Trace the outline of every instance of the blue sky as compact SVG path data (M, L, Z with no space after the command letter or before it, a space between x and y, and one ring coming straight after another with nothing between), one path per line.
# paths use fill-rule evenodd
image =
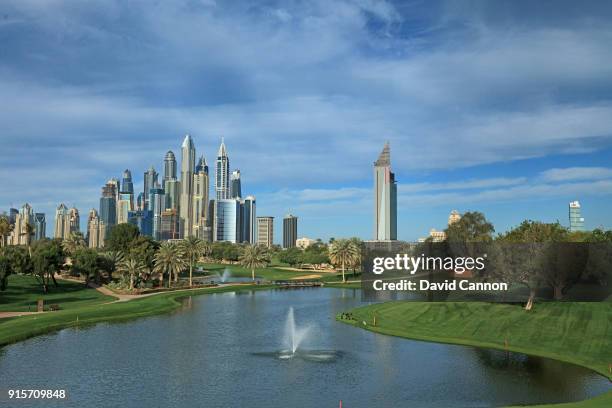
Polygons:
M612 5L601 2L472 1L468 2L343 0L339 1L114 1L7 0L0 7L0 211L29 202L38 211L46 212L51 233L55 207L61 202L79 207L84 219L89 208L97 207L101 185L128 167L141 188L143 172L152 164L159 170L166 150L178 152L185 132L194 136L198 154L213 162L221 137L225 137L232 167L241 169L244 191L256 195L259 215L277 216L277 242L280 238L280 218L288 211L300 216L299 235L324 238L356 235L368 239L372 233L372 164L387 139L391 143L393 169L399 182L398 231L400 239L417 239L433 227L443 229L450 209L483 211L500 232L526 218L567 223L567 203L575 199L581 200L587 227L612 227Z

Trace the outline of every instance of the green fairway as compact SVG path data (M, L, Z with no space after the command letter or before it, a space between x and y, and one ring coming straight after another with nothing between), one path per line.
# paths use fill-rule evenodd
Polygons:
M338 320L380 333L413 339L499 349L507 349L511 351L551 358L587 367L611 379L609 367L612 362L612 303L577 303L553 302L536 304L534 310L527 312L517 305L464 302L435 303L396 301L362 307L350 311L353 315L353 320ZM612 391L598 398L575 404L561 405L569 407L612 407Z
M43 294L41 286L33 276L25 275L11 275L8 279L8 285L7 290L0 292L0 312L11 311L36 311L36 304L38 299L44 299L45 307L52 305L57 305L62 309L71 309L89 305L104 303L113 301L115 298L103 295L94 289L87 288L81 283L62 280L58 280L58 287L51 285L49 293Z
M265 268L259 268L255 269L256 278L268 280L287 280L294 279L301 276L314 275L323 275L311 270L299 271L287 270L274 267L267 267ZM238 265L220 264L199 264L207 271L222 274L225 268L229 268L231 271L231 275L237 277L251 277L251 270Z
M0 346L20 341L24 339L69 327L84 326L100 322L113 322L164 313L180 308L181 304L179 299L194 295L234 291L269 289L273 286L259 285L237 285L218 288L206 288L194 290L170 292L142 298L127 302L105 303L100 303L41 314L24 316L7 319L0 319Z

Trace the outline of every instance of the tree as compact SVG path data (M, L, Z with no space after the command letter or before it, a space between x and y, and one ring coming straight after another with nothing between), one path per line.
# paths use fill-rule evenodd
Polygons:
M610 269L610 265L612 265L612 230L604 231L600 229L594 229L591 233L587 240L589 243L589 256L586 269L586 273L587 277L594 278L603 286L608 286L612 280L612 272Z
M57 287L58 285L55 279L55 274L59 273L64 265L65 261L65 254L63 250L61 241L57 239L51 240L45 239L35 242L32 248L32 257L33 271L35 276L41 285L44 293L47 293L51 282Z
M357 269L361 270L362 266L362 252L361 250L363 246L363 242L360 238L356 237L353 237L349 239L356 247L358 251L357 250L357 255L354 260L352 264L349 266L352 268L353 272L353 276L355 276L355 273Z
M122 262L119 266L118 271L123 274L129 276L129 289L132 290L134 289L135 278L139 276L146 271L146 267L143 263L136 259L132 258L128 258Z
M359 249L355 243L347 239L337 239L329 246L329 257L334 265L341 265L342 275L342 281L346 283L345 274L345 269L346 265L351 265L355 263L359 255Z
M102 262L100 255L95 250L87 248L82 248L77 250L74 254L72 262L72 268L74 272L85 278L86 285L92 276L98 284L100 281L100 270Z
M490 242L492 239L492 235L495 231L493 226L481 212L466 212L461 218L460 220L449 225L445 231L447 239L447 241L460 243L465 242Z
M12 273L11 263L7 257L2 253L0 253L0 291L6 290L8 282L8 278Z
M32 271L32 260L29 254L28 249L24 246L8 246L3 249L4 254L9 260L13 273L18 274L30 274Z
M101 259L101 264L102 268L108 273L108 280L112 279L113 273L118 269L119 265L124 259L124 254L120 251L109 251L103 253Z
M7 216L3 215L0 215L0 247L5 247L7 244L7 240L14 228L14 227L10 222Z
M287 264L293 267L299 263L302 252L303 251L296 247L292 247L284 250L279 253L278 257L279 261Z
M329 257L327 247L326 245L320 242L316 242L316 243L309 246L301 253L300 259L300 263L312 264L315 268L319 265L329 262Z
M77 251L86 247L86 243L82 233L77 231L72 233L63 241L62 246L65 253L70 256L73 256Z
M105 240L105 248L110 251L121 251L124 253L128 253L131 247L131 243L140 236L140 232L137 226L127 223L123 223L113 226L110 230L108 237Z
M192 236L186 238L180 243L182 252L186 261L189 266L189 286L192 287L192 280L193 268L198 260L204 255L207 250L208 246L200 239Z
M187 266L180 246L169 242L164 242L157 251L154 258L155 265L153 271L160 274L161 277L160 282L160 287L163 287L163 278L164 274L168 273L168 287L171 287L172 276L174 275L176 279L181 271Z
M246 268L251 269L252 275L252 280L255 281L255 268L261 268L266 267L270 261L269 253L266 248L260 245L248 245L243 248L242 254L239 259L241 265Z
M128 256L134 258L138 260L143 264L150 270L152 270L154 265L154 257L156 252L160 245L159 243L148 236L139 236L128 244Z
M30 249L32 237L33 237L35 229L30 223L26 221L24 227L24 231L20 234L24 236L25 236L26 246L28 248L28 252L31 254Z

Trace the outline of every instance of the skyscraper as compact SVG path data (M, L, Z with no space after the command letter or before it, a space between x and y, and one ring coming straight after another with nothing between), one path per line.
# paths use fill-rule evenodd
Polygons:
M378 159L374 164L374 239L384 241L397 239L397 190L394 173L390 170L390 148L388 143L386 143Z
M100 221L105 225L105 236L109 234L112 227L117 224L117 184L116 179L110 179L102 188L102 192L99 207L99 215Z
M273 246L273 223L274 217L266 216L262 216L260 217L256 217L257 223L257 244L265 246L269 248Z
M69 212L70 234L81 231L80 230L80 217L79 212L77 208L73 207L74 208L71 208Z
M87 237L86 237L89 248L98 248L102 247L104 242L106 229L104 223L101 221L97 211L95 209L91 209L88 214L87 231Z
M569 224L570 228L569 228L571 232L582 231L584 230L584 219L581 214L581 205L579 201L573 201L569 203Z
M181 151L182 155L181 160L181 191L179 209L179 225L181 237L187 237L192 235L193 217L192 211L193 189L193 176L195 164L195 148L191 136L187 134L183 142Z
M56 210L55 221L54 238L65 239L70 236L70 225L71 227L70 218L70 214L68 208L63 203L58 206Z
M250 195L241 201L241 217L240 221L241 233L241 242L245 242L253 244L256 242L256 236L257 232L256 228L256 200L254 196Z
M119 194L119 198L117 204L117 223L128 223L128 213L134 210L134 192L132 178L130 170L126 169L123 174L122 182L121 186L121 190Z
M35 230L35 226L34 213L32 207L27 203L20 208L18 213L15 217L15 221L11 242L14 245L25 245L32 241L34 237L34 232L29 233L27 225L29 225L33 231Z
M149 210L149 199L150 189L155 188L158 184L158 174L152 165L144 174L144 202L141 208L143 210Z
M164 161L164 180L175 179L177 178L177 164L175 156L172 151L168 151L165 156Z
M129 193L133 194L134 192L132 177L130 169L126 169L123 174L122 182L121 187L121 193Z
M204 156L201 156L196 167L195 173L193 177L193 203L192 207L193 213L193 235L199 238L207 240L209 239L208 211L209 193L209 171Z
M165 197L164 190L160 188L150 188L149 204L148 205L149 209L145 211L152 222L152 237L157 240L161 240L162 214L165 209L165 205L166 201Z
M230 185L229 161L223 137L219 148L216 163L215 187L216 197L217 200L227 199L231 198Z
M230 181L231 197L234 198L241 198L242 196L241 185L240 173L240 169L239 171L238 169L233 171L230 177Z
M296 246L297 234L297 228L298 218L288 213L283 220L283 248L291 248Z
M168 209L163 211L161 215L161 228L160 232L161 236L160 239L162 240L179 239L178 218L178 213L176 209Z
M44 213L35 213L34 219L35 235L35 240L41 240L45 238L46 236L46 218Z
M240 201L233 199L215 200L216 227L214 233L214 237L215 241L225 241L235 243L239 242L240 238Z

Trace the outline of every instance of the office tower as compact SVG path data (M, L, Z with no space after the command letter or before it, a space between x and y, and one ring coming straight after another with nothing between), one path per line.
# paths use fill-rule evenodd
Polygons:
M239 242L240 238L240 201L233 199L223 199L215 201L216 224L215 237L215 241L225 241L235 243Z
M133 194L134 192L132 177L131 173L129 169L126 169L123 174L122 183L120 193L129 193Z
M230 183L231 197L234 198L241 198L242 196L241 187L240 170L234 170L231 175L230 178Z
M290 214L285 216L283 220L283 248L291 248L296 246L297 234L297 228L298 218Z
M115 202L116 204L119 200L119 196L121 189L119 180L117 178L113 177L107 183L107 185L112 186L115 193Z
M207 224L209 231L208 230L209 236L209 241L216 241L216 199L210 199L208 206L208 215Z
M137 199L136 198L136 203L135 210L144 210L144 209L146 205L145 201L144 194L142 191L140 194L139 192Z
M461 219L461 216L457 210L452 210L448 218L448 227Z
M193 174L195 166L195 148L191 136L187 134L183 142L181 152L181 189L179 209L179 222L180 234L182 238L187 237L192 235L192 228L193 224L192 215L193 185Z
M129 193L119 193L119 199L117 203L117 224L128 223L129 213L133 211L132 202L133 195Z
M254 196L250 195L241 201L241 215L240 219L241 235L240 233L241 242L245 242L254 244L256 241L256 200Z
M180 181L173 179L169 179L164 181L164 189L166 200L166 209L176 209L178 213L180 201L181 187Z
M175 179L176 181L177 175L177 164L175 156L172 151L168 151L165 156L164 161L164 181L166 180Z
M109 235L111 228L117 224L117 184L116 179L110 179L102 188L102 192L99 207L99 216L101 223L103 223L105 227L105 236Z
M257 223L257 244L265 246L269 248L273 246L273 222L274 218L270 216L262 216L256 217Z
M11 239L11 243L14 245L26 245L32 242L34 235L34 231L30 234L28 233L27 226L28 224L34 230L35 227L34 214L32 207L27 203L23 205L15 216L15 221Z
M70 209L69 214L70 230L70 234L81 231L80 230L80 218L78 209L74 207Z
M216 164L216 174L215 185L216 199L218 200L227 199L231 198L230 190L229 169L229 160L223 138L218 151L218 154Z
M70 225L71 227L70 218L70 213L67 207L63 203L58 206L56 210L55 221L54 238L63 239L67 239L70 235Z
M390 148L388 143L386 143L378 159L374 164L374 240L397 240L397 190L394 173L391 172L390 165Z
M95 209L91 209L88 216L87 231L87 238L88 247L93 248L99 248L103 247L104 242L105 238L106 228L104 224L101 220L98 213Z
M140 209L145 210L151 210L148 206L149 200L150 189L155 188L158 184L158 174L152 165L144 174L144 197L143 204Z
M46 218L44 213L35 213L34 217L35 239L36 241L46 238Z
M193 201L192 205L193 215L193 235L199 238L208 240L209 231L208 226L208 212L209 190L209 171L204 156L201 156L196 167L194 176L193 177Z
M168 209L161 212L161 218L160 239L163 240L179 239L178 217L178 213L177 209Z
M569 203L569 218L570 232L583 231L584 229L584 219L581 215L581 205L579 201L573 201Z
M164 190L160 188L151 188L150 193L147 212L150 213L149 216L152 222L151 230L152 232L152 237L157 240L161 240L162 213L165 209L166 198L165 197Z
M9 223L13 225L15 224L16 218L19 213L19 210L15 208L11 208L10 207L8 216L9 218Z

